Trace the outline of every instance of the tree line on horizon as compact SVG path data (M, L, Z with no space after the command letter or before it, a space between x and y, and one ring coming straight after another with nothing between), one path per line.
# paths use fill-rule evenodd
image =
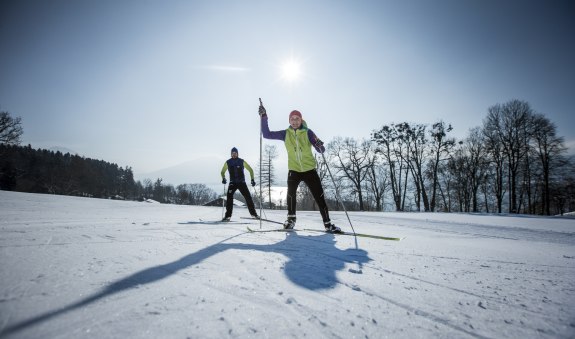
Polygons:
M464 139L458 141L449 135L453 129L450 124L440 121L429 125L403 122L390 124L373 131L370 139L336 138L327 145L327 161L336 178L334 183L326 174L325 165L319 167L324 184L331 189L331 196L335 195L335 183L350 210L456 212L514 213L546 215L562 214L575 209L575 175L573 159L569 157L563 137L558 136L555 124L544 115L534 111L527 101L511 100L505 103L490 106L481 126L472 128ZM331 204L335 209L340 207L336 204Z
M482 126L471 129L467 137L459 141L449 135L454 130L450 124L440 121L429 125L405 122L386 125L373 131L369 139L361 139L337 137L326 144L325 162L318 158L318 172L324 185L328 205L335 210L343 209L338 194L347 210L372 211L405 211L515 213L553 215L575 210L575 181L574 160L568 156L563 137L557 135L556 126L544 115L534 111L527 101L511 100L505 103L489 107ZM162 179L134 181L132 168L74 155L19 146L22 130L19 118L14 119L6 112L0 112L0 189L16 191L138 200L152 199L164 203L200 205L218 198L218 194L203 184L184 184L176 186L162 183ZM266 208L285 208L271 202L271 187L276 184L273 161L277 156L276 146L266 145L262 158L262 197L254 190L256 201L263 201ZM298 191L298 209L318 209L308 190L303 184ZM330 169L334 176L334 181L328 174Z
M33 149L30 145L26 146L0 144L0 189L12 191L115 199L144 201L149 199L164 203L200 205L217 198L217 194L203 184L184 184L175 186L163 184L161 177L154 181L147 179L135 182L132 169L128 167L122 168L116 164L61 152L42 149Z
M217 198L218 194L203 184L184 184L175 186L163 184L161 177L154 181L147 179L135 182L131 166L123 168L116 164L62 152L42 149L34 149L30 146L19 146L23 130L20 118L14 118L7 112L0 112L0 189L12 191L78 196L100 198L123 199L143 201L150 199L163 203L201 205Z

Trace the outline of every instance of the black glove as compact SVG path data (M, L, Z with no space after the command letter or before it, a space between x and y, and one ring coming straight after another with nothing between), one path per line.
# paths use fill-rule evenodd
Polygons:
M254 179L251 179L251 185L254 186L256 185L256 183Z
M223 178L222 180L222 184L226 184L227 182L226 178Z
M266 110L263 105L260 105L259 108L259 115L262 117L267 116Z
M320 139L316 137L316 139L314 145L317 151L324 154L325 150L324 144Z

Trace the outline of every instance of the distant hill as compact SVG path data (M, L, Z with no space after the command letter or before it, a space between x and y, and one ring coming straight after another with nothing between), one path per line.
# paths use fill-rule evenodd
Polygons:
M219 188L215 191L219 191L221 186L220 171L225 160L224 158L212 157L204 157L187 161L174 166L167 167L156 171L139 173L134 174L135 179L140 181L146 179L156 180L158 178L162 178L162 183L177 186L181 184L192 183L201 183L211 188L215 187Z
M156 171L148 172L134 173L135 180L140 180L149 179L154 181L158 178L162 178L162 183L176 186L188 183L200 183L205 185L217 192L222 192L223 188L220 173L222 167L227 158L219 157L204 157L184 162L177 165L164 168ZM272 187L272 201L278 203L281 198L284 204L287 187ZM285 183L286 171L277 171L276 179L280 184ZM252 167L255 172L256 180L259 184L257 169L257 164L252 164ZM245 176L249 175L246 169Z

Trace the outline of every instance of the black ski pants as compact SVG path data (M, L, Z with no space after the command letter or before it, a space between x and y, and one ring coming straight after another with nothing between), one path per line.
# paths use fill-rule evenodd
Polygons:
M231 182L228 187L227 193L226 210L225 217L231 217L233 209L233 198L235 193L238 189L244 198L245 198L250 215L254 216L257 215L253 201L249 190L246 183L244 182L239 183L235 183Z
M288 178L287 183L288 187L287 194L288 217L296 217L297 189L302 180L307 185L313 197L317 204L324 223L326 223L330 221L327 205L324 197L324 193L320 178L316 170L315 169L305 172L298 172L290 170L288 173Z

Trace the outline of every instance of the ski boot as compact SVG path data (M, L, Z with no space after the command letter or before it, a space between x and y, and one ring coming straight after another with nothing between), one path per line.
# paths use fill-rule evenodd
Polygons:
M225 217L220 221L225 222L229 222L231 219L231 217Z
M260 218L260 216L256 214L251 215L252 218L259 220Z
M331 233L342 233L341 228L340 228L336 226L330 222L326 222L325 224L324 222L325 231Z
M286 229L293 229L295 226L296 221L296 217L288 217L286 221L283 224L283 228Z

